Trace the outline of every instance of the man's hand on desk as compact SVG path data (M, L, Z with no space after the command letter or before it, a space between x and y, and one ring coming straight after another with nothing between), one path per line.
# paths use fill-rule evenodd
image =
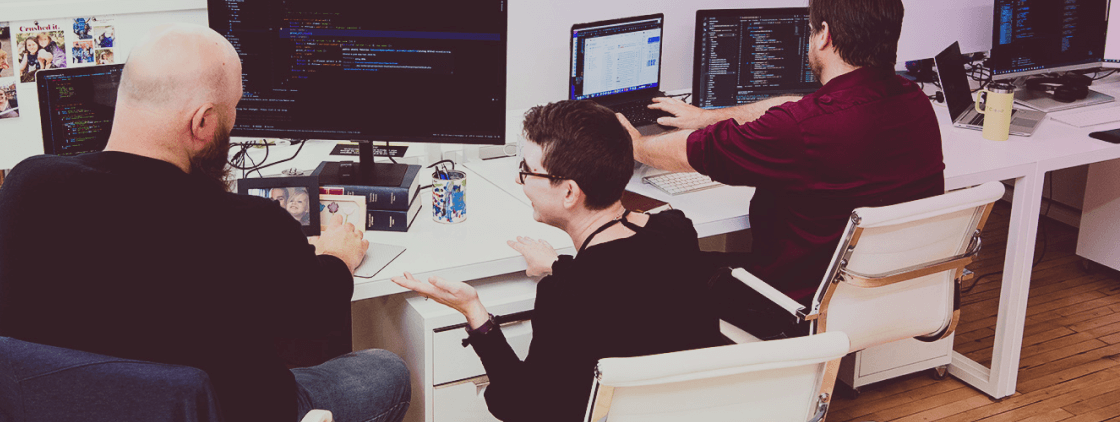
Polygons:
M558 259L558 255L553 247L546 240L535 240L531 238L518 236L516 240L508 240L507 244L521 254L526 259L528 266L526 274L531 277L546 276L552 274L552 265Z
M435 276L430 277L426 283L417 279L411 274L406 271L402 277L394 277L390 279L402 287L414 291L462 313L467 319L468 325L473 329L478 328L489 319L489 314L479 299L476 290L468 284L461 282L451 282Z
M315 253L330 255L340 258L348 267L352 274L363 259L370 243L364 239L364 231L358 229L351 223L343 223L343 215L335 215L327 225L326 229L317 237L309 237L309 243L315 247Z

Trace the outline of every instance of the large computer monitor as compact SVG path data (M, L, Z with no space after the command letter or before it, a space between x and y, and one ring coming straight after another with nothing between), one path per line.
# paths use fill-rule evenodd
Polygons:
M748 103L783 94L804 94L816 91L821 85L813 76L808 60L809 21L807 8L697 10L692 100L694 105L704 108L716 108Z
M1107 0L995 0L991 62L993 79L1007 79L1022 76L1099 67L1105 52L1105 36Z
M209 25L233 43L243 61L244 96L237 107L238 113L234 136L353 140L362 141L360 174L367 178L364 184L399 184L405 166L374 165L369 141L499 144L505 143L507 20L507 0L412 0L408 1L360 0L208 0Z
M75 155L104 150L111 130L123 64L102 66L43 70L36 75L43 139L44 153L58 155Z
M1120 68L1120 1L1116 1L1111 3L1109 8L1104 55L1102 62L1102 67L1109 68Z

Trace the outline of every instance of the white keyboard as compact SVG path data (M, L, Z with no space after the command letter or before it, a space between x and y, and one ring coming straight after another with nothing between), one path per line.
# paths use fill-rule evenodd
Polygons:
M659 189L671 195L677 195L707 189L723 186L723 184L712 180L710 177L694 172L679 172L677 173L667 173L653 176L643 177L643 182L650 184Z
M1111 107L1065 114L1058 116L1052 116L1053 119L1076 127L1084 127L1107 123L1120 121L1120 106Z

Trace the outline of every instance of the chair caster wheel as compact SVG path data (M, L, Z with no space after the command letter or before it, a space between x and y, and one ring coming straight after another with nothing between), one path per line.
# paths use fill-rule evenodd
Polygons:
M931 369L931 377L936 380L941 380L945 379L948 375L948 366L939 366Z

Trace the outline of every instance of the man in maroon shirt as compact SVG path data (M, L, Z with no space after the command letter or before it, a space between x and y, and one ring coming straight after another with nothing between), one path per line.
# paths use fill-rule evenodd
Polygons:
M676 116L659 118L659 124L687 129L643 138L621 115L634 140L635 159L657 168L676 171L698 171L726 184L755 186L757 190L751 202L750 218L754 241L751 255L731 259L721 256L720 263L741 266L793 298L808 304L822 278L853 208L890 205L944 193L943 162L939 129L929 99L915 84L893 73L903 14L902 0L809 0L810 27L809 60L813 73L824 86L806 97L778 97L756 103L706 111L675 99L661 98L650 107L667 111ZM723 318L764 337L794 333L787 329L768 332L776 324L755 311L757 294L721 291L719 295L734 312L721 312Z

